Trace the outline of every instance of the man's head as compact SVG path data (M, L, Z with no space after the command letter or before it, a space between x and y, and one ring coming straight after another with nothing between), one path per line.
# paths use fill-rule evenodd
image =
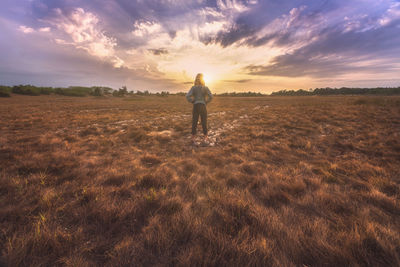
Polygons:
M198 75L197 73L194 84L195 86L199 85L201 86L205 86L204 77L203 79L203 75L204 74L200 73Z

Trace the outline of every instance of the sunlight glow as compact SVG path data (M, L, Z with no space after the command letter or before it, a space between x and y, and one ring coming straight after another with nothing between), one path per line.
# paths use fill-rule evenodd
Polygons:
M212 85L214 83L214 79L213 76L206 72L203 72L203 78L207 87L207 85Z
M257 91L269 93L274 91L332 87L377 87L398 86L400 82L399 74L400 50L398 45L400 33L400 0L369 0L341 1L337 4L321 6L320 1L289 1L273 4L269 1L255 0L240 1L236 0L206 1L202 0L116 1L107 1L106 6L96 5L98 1L66 0L53 1L43 0L1 1L0 8L7 11L0 14L1 50L11 52L2 54L0 81L7 84L44 84L56 87L77 84L93 86L94 83L116 88L126 85L130 90L139 90L181 92L191 87L198 73L203 73L205 82L211 91L216 93ZM26 62L39 67L26 76ZM25 51L23 58L16 51ZM53 80L47 77L62 77ZM70 6L63 2L74 2Z

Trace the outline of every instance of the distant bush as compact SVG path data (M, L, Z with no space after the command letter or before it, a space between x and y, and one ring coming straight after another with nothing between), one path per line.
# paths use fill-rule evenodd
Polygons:
M75 87L61 88L57 88L53 91L57 94L67 96L71 96L82 97L87 96L92 94L93 90L93 88L86 87L82 87L74 86Z
M26 95L37 96L41 94L41 89L37 87L30 85L20 85L16 86L13 86L12 89L12 93Z
M0 97L10 97L11 87L5 86L0 86Z
M134 94L139 95L141 95L146 96L152 94L147 90L143 91L143 92L139 90L136 90L138 91Z
M49 95L52 93L54 93L54 89L50 87L40 87L40 94Z
M169 92L167 91L162 91L161 93L157 92L156 95L157 96L165 97L169 96Z
M93 96L102 96L102 93L100 88L99 87L95 87L92 93Z
M123 86L123 87L118 90L117 90L113 92L113 96L120 97L124 96L128 94L128 91L126 86Z
M106 87L105 87L94 86L90 88L91 90L90 94L94 96L101 96L108 95L112 94L113 90L112 88Z

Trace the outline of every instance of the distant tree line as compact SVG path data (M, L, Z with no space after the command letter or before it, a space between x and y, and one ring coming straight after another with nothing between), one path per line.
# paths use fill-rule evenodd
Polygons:
M147 90L143 91L137 90L135 94L134 92L135 95L144 96L152 95L161 96L167 96L171 94L167 91L158 92L154 93L151 93Z
M338 88L332 88L326 87L328 88L319 88L307 90L300 89L295 91L296 90L283 90L271 93L271 96L300 96L321 95L400 95L400 87L388 87L366 88L350 88L346 87Z
M59 94L57 95L84 97L85 96L111 96L120 97L137 95L135 96L148 96L152 95L164 97L171 95L186 96L185 92L170 93L167 91L152 93L147 90L128 91L127 87L123 86L117 90L107 87L95 86L91 87L71 86L66 88L56 87L39 87L31 85L17 85L15 86L0 86L0 97L10 97L11 93L36 96L40 95ZM305 90L301 89L297 90L283 90L271 93L270 96L301 96L324 95L400 95L400 87L389 87L367 88L350 88L346 87L338 88L333 88L328 87ZM214 94L219 96L240 97L250 97L267 96L259 92L249 92L232 92L228 93Z
M238 97L253 97L262 96L266 96L266 94L263 94L259 92L253 92L250 91L246 92L227 92L218 94L214 94L214 96L221 96ZM177 92L179 93L175 93L175 95L184 96L187 94L184 92Z
M90 96L111 96L120 97L136 95L139 96L147 96L152 95L165 97L171 94L167 91L165 91L154 93L152 93L147 90L143 91L137 90L136 92L132 91L128 91L128 87L123 86L117 90L107 87L96 86L90 87L75 86L71 86L66 88L56 87L57 88L49 87L39 87L31 85L18 85L14 86L0 86L0 97L10 97L11 93L18 94L35 96L44 95L55 94L67 96L75 96L79 97Z
M5 97L10 97L10 93L35 96L44 95L55 94L69 96L76 96L81 97L91 95L95 96L99 96L103 95L110 94L114 91L112 88L106 87L96 87L98 86L88 87L73 86L66 88L40 87L29 85L17 85L12 87L8 86L0 86L0 96Z
M247 92L235 92L225 93L217 94L218 96L222 96L239 97L251 97L262 96L266 96L266 95L259 92L253 92L249 91Z

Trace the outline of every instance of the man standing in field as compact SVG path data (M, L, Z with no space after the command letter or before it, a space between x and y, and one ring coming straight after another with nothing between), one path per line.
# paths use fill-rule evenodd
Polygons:
M211 101L213 97L211 92L209 88L205 86L204 77L203 79L203 74L200 73L196 76L194 84L189 91L186 96L186 98L189 102L193 104L192 121L192 141L194 141L196 133L199 116L201 117L201 120L204 137L204 142L208 141L208 135L207 137L208 132L207 125L207 112L206 105Z

